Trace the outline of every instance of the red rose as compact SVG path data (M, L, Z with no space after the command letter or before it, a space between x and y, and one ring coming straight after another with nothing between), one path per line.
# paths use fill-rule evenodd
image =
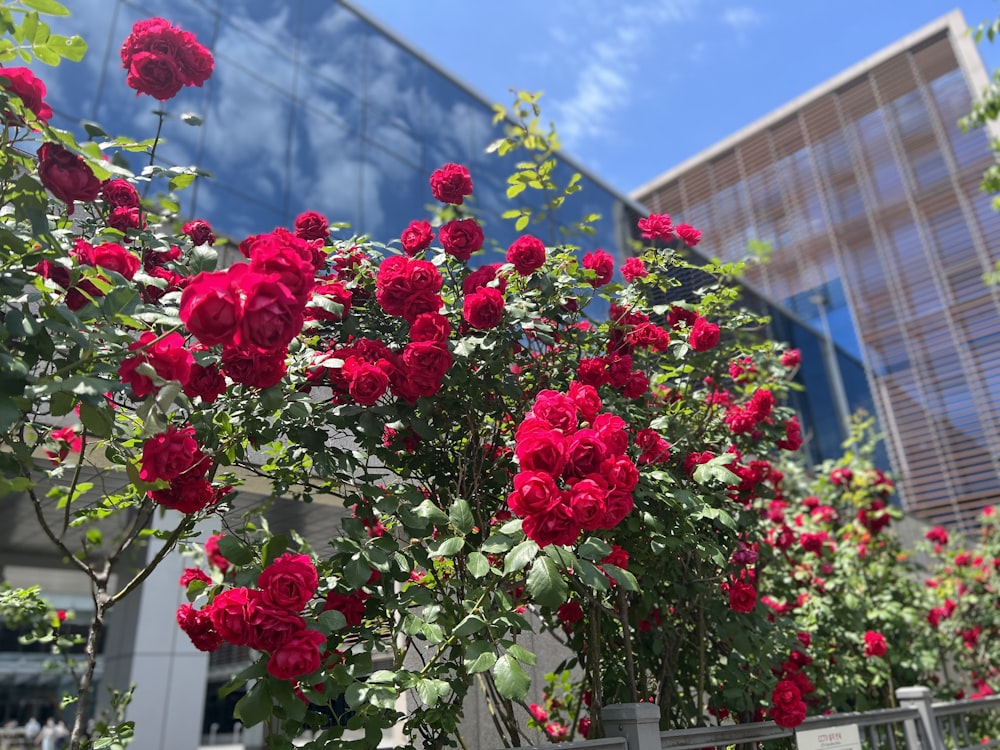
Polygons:
M113 228L125 233L130 229L138 229L145 226L140 209L133 207L118 206L112 208L107 218L107 223L109 227Z
M191 582L195 581L199 581L208 585L212 583L211 579L205 572L198 568L186 568L179 580L179 585L184 588L188 587Z
M505 293L507 284L505 279L497 274L503 266L500 264L487 264L470 273L462 282L462 288L463 294L468 295L485 286L490 286L492 281L498 280L498 284L494 285L502 294Z
M173 98L184 85L181 69L176 59L168 55L142 51L134 54L128 67L127 85L142 94L146 94L161 101Z
M607 448L608 455L615 456L624 454L628 445L628 434L625 429L625 422L621 417L608 413L604 413L597 416L593 423L593 427Z
M571 600L561 605L557 611L557 617L564 625L572 625L582 620L584 616L584 612L579 602L575 600Z
M207 221L200 219L195 219L188 222L183 225L182 232L189 237L194 246L209 245L214 245L216 241L216 237L211 226Z
M608 455L607 447L596 431L592 429L582 429L569 436L566 443L566 460L562 475L566 478L582 478L592 474L600 473L602 463Z
M582 383L578 381L573 381L570 385L567 395L574 401L581 416L586 422L593 422L603 407L599 394L594 386Z
M357 357L350 357L345 362L343 369L344 376L348 379L348 391L356 403L369 406L374 404L388 391L389 381L389 376L386 369L369 363Z
M514 476L514 491L508 495L507 502L512 512L523 518L533 514L545 512L560 502L561 493L553 477L549 473L541 471L522 471Z
M801 363L801 352L797 349L791 349L783 353L780 360L782 365L787 368L793 368L798 367Z
M708 322L705 318L698 316L691 328L689 335L689 343L691 347L697 351L702 352L709 351L718 344L720 336L720 328L715 324Z
M757 593L756 588L751 584L740 581L734 581L730 583L729 592L729 602L731 609L737 612L746 613L752 612L756 605Z
M865 652L865 657L884 657L887 652L887 645L885 637L882 633L869 630L864 634Z
M421 220L416 220L411 222L407 228L401 233L401 242L404 250L408 256L413 256L430 245L434 238L434 230L429 222Z
M546 258L546 249L542 241L531 235L523 235L517 239L509 246L506 256L506 260L513 265L518 274L525 276L529 275L536 270L542 267Z
M166 431L144 441L139 477L146 482L152 482L158 479L170 481L192 468L204 458L194 437L194 428L188 427L178 429L170 425Z
M697 312L675 305L673 305L668 313L666 321L668 326L676 330L682 325L691 327L699 317Z
M205 554L210 564L224 573L229 569L229 562L221 553L218 542L222 538L223 534L214 534L207 539L204 545Z
M291 292L300 305L308 300L315 283L313 265L310 257L303 255L299 250L280 243L263 243L256 248L250 263L250 270L263 275L272 275Z
M792 451L797 451L801 446L803 442L801 427L797 419L794 415L785 423L785 437L776 441L776 446L781 449Z
M798 685L793 680L781 680L772 692L772 701L771 716L777 725L788 728L794 728L801 724L805 719L807 708Z
M327 279L316 284L312 290L312 302L306 307L304 314L307 319L326 321L335 321L344 319L351 310L353 298L352 292L347 289L339 282ZM335 313L318 304L319 298L324 298L330 302L340 305L341 309L339 313Z
M227 385L224 377L215 363L205 366L194 363L191 368L190 377L183 387L184 393L190 398L200 397L203 404L211 404L226 391Z
M691 226L686 224L681 224L676 226L675 230L678 237L686 244L690 247L695 247L700 241L702 233L698 230Z
M47 123L53 114L51 107L43 101L47 92L44 84L30 69L23 67L11 67L7 68L0 68L0 84L7 90L20 98L25 108L33 113L38 120ZM12 123L15 125L24 123Z
M188 635L193 645L200 651L211 652L216 650L222 642L222 638L214 628L209 612L202 610L196 610L191 604L185 603L177 610L176 617L179 627Z
M240 322L238 344L244 348L255 347L265 352L275 352L283 350L300 333L304 323L303 306L288 287L283 284L273 275L264 275L251 272L243 275L241 279L241 287L245 294L242 318Z
M194 361L192 353L184 348L184 339L178 332L172 332L161 337L151 330L141 334L139 341L130 345L128 350L137 353L123 361L118 370L121 381L129 385L136 397L143 398L160 390L148 376L137 373L140 364L150 364L158 376L166 381L179 381L183 388L189 381Z
M606 479L612 489L620 492L631 493L635 488L638 482L639 475L637 467L629 457L623 455L619 455L614 457L605 459L600 466L599 474Z
M211 74L214 66L214 60L210 52L197 42L193 34L183 31L161 18L153 18L137 22L123 44L121 50L122 65L128 70L127 84L139 94L147 94L162 101L173 98L184 85L201 86Z
M439 239L446 253L461 261L468 261L472 254L482 247L484 240L484 234L480 225L473 218L449 221L439 229Z
M67 214L71 215L74 210L74 201L92 202L98 197L102 183L94 174L83 158L71 152L58 143L46 142L38 150L38 174L43 186L57 198L67 204Z
M428 396L433 395L440 389L441 381L453 362L453 358L449 350L442 343L428 341L424 342L411 342L404 348L402 356L402 363L422 395Z
M196 513L207 507L215 501L216 495L211 483L205 480L204 475L190 474L183 474L172 480L168 489L150 491L148 496L160 505L187 514Z
M575 401L568 395L552 390L542 390L536 397L532 409L532 414L566 435L573 433L578 427L578 407Z
M275 607L296 611L300 611L314 595L318 584L318 573L309 555L286 553L277 558L259 574L257 584L264 599Z
M629 399L638 399L645 395L649 390L649 380L647 375L641 370L637 370L630 373L622 389L622 395Z
M599 249L593 252L585 254L581 265L586 269L593 270L596 274L596 278L588 280L588 283L595 288L605 285L612 280L614 269L614 259L610 254L603 250Z
M609 564L624 570L628 568L629 555L627 551L618 545L612 545L612 551L600 561L604 564Z
M486 330L496 327L504 316L505 310L505 301L503 296L497 289L490 287L484 287L465 297L463 304L463 317L471 327L481 330Z
M473 187L469 171L466 167L452 163L448 163L432 173L429 181L434 198L443 203L462 205L464 196L472 195Z
M252 634L249 618L251 609L261 594L257 591L242 587L237 587L223 591L214 598L211 605L207 608L214 628L224 640L231 644L240 646L249 644Z
M639 219L637 225L642 232L641 236L646 239L656 240L659 239L666 241L673 239L674 233L671 217L666 214L650 214L648 217Z
M643 261L639 258L635 257L629 257L625 262L621 268L621 272L626 281L631 282L644 277L648 276L648 271L645 266Z
M542 548L550 544L565 545L574 545L580 533L580 527L569 506L559 503L543 513L534 514L524 518L522 525L524 533Z
M556 476L560 476L565 462L565 440L562 434L554 429L545 431L533 431L517 442L515 453L519 461L521 471L532 471L543 472Z
M345 617L348 626L353 627L359 626L363 620L365 612L365 603L370 595L359 591L345 595L331 590L327 595L323 611L334 610L341 612Z
M111 207L139 208L140 204L140 198L135 188L130 183L123 179L111 179L103 183L101 191L101 196L106 203Z
M294 235L305 240L324 240L330 235L329 222L326 217L315 211L306 211L297 216L294 222Z
M606 511L607 487L599 477L581 479L573 485L570 497L570 508L576 521L582 530L595 530L602 527Z
M253 649L273 653L307 627L304 619L296 612L274 606L261 597L249 610L248 614L249 636L248 646Z
M95 247L91 247L79 256L81 262L115 272L127 279L132 280L135 274L139 270L141 263L137 256L120 245L113 243L103 243Z
M326 643L327 637L317 631L305 629L296 633L272 653L267 666L268 673L280 679L289 680L315 671L321 666L321 655L318 647Z
M608 493L605 499L606 512L601 524L601 528L610 529L615 527L631 513L634 507L634 501L630 492L623 492L616 489Z
M201 343L207 346L231 342L238 331L242 312L242 301L232 283L234 277L228 270L218 272L201 272L188 283L181 295L179 315L189 332L196 336Z
M414 342L421 341L429 341L442 343L447 341L451 333L451 325L446 317L436 312L429 312L418 315L410 326L410 340Z
M260 389L270 388L280 382L286 371L287 349L265 352L254 349L247 349L235 346L226 346L222 352L222 364L223 372L237 383Z

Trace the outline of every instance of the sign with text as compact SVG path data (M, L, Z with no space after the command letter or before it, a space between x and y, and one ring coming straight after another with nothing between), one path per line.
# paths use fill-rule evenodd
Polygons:
M827 728L804 730L795 732L798 750L861 750L861 741L858 726L853 724Z

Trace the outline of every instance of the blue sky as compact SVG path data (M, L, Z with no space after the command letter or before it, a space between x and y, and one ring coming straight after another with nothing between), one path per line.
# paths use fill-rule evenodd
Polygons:
M353 0L354 4L491 102L510 103L510 88L544 92L542 116L555 122L567 152L612 186L626 193L958 6L971 26L1000 14L1000 1L966 0L957 5L943 0L503 0ZM1000 66L1000 40L979 47L988 71Z

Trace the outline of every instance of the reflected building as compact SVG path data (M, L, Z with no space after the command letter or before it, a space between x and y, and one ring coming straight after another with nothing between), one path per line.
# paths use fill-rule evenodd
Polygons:
M712 229L703 244L708 252L727 260L742 256L750 240L766 241L774 250L769 263L750 270L747 281L767 298L782 304L829 336L840 355L863 363L864 370L845 383L846 394L871 390L906 510L928 522L971 525L982 507L1000 500L1000 289L985 285L983 275L1000 255L1000 217L978 186L984 170L995 163L985 131L962 132L957 124L989 79L960 12L955 10L633 192L633 197L655 211L677 211L689 222Z

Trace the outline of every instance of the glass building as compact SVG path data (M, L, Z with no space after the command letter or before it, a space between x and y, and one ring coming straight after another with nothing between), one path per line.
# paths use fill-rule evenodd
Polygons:
M863 363L863 370L845 378L845 392L870 386L906 510L931 522L970 525L982 507L1000 500L1000 289L984 284L983 275L1000 255L1000 218L978 186L984 170L995 163L985 131L962 132L957 123L989 80L959 11L953 11L635 191L632 196L654 210L675 210L692 223L712 228L704 249L725 259L743 255L750 240L766 241L774 248L770 262L750 272L748 281L769 299L780 302L834 340L839 356Z
M499 217L510 205L505 194L512 162L486 150L501 133L493 123L492 105L349 4L326 0L72 0L72 18L51 21L56 33L81 33L91 46L83 63L40 68L55 115L52 124L84 136L83 121L96 122L110 133L148 139L156 132L158 102L127 89L118 49L137 20L160 15L196 34L215 56L216 70L203 88L186 89L165 105L164 141L157 149L158 163L201 166L213 175L179 194L181 216L207 219L218 233L235 239L289 225L301 211L314 210L351 226L340 234L365 233L381 241L397 237L412 219L426 218L431 201L428 174L447 161L468 165L476 185L471 205L497 248L505 248L516 236L513 223ZM173 623L183 595L176 583L185 561L175 554L116 612L104 643L103 674L107 684L142 683L128 711L139 729L134 748L192 749L203 736L227 739L232 729L232 711L214 701L216 687L243 664L247 654L226 648L209 657L194 650ZM811 461L839 455L847 415L859 406L873 407L857 346L825 338L809 311L792 312L749 285L747 301L773 318L772 335L802 350L804 393L797 396ZM569 198L559 220L566 225L592 213L603 216L589 247L602 247L622 258L646 209L638 202L618 194L566 157L558 166L556 180L564 185L574 171L583 173L582 191ZM19 686L0 695L0 719L21 721L57 696L58 680L43 677L39 654L0 654L0 684ZM0 568L10 582L24 586L58 577L62 562L31 541L32 520L26 511L23 520L6 526L10 544L0 546ZM338 508L300 505L271 519L271 527L307 529L319 548L339 521ZM87 615L87 585L67 579L64 597L82 622ZM657 201L655 206L716 232L714 216ZM183 122L188 112L204 122L196 128ZM137 171L144 165L137 155L130 166ZM170 716L187 716L189 721L167 721ZM531 230L553 244L559 239ZM831 310L829 326L840 320Z

